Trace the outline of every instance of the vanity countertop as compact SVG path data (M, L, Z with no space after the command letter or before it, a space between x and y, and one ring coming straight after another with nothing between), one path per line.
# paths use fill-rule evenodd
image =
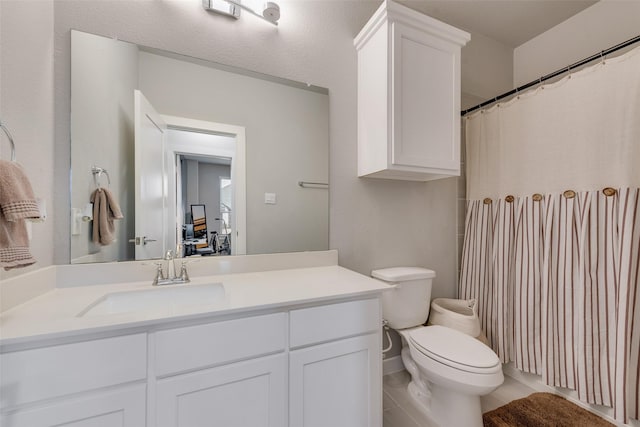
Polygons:
M333 264L328 266L270 271L204 276L193 278L189 284L172 285L154 288L149 281L61 288L57 288L4 312L0 317L0 349L5 350L10 346L35 345L39 342L58 340L135 328L161 327L169 323L221 317L262 310L267 310L348 298L374 296L390 287L386 284ZM200 285L221 282L224 287L224 297L211 304L181 307L177 309L166 308L122 313L78 317L82 312L95 301L110 293Z

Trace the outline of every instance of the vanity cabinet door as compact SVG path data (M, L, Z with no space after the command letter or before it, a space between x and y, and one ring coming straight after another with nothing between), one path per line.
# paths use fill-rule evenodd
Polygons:
M381 346L379 334L373 333L367 335L359 336L301 349L290 352L290 372L289 387L290 393L290 425L298 427L382 427L381 380L382 376L380 350Z
M157 427L187 427L210 426L239 427L287 427L287 358L285 354L279 354L185 374L158 380L157 387L157 406L156 413Z
M0 425L4 427L145 427L145 416L146 384L137 385L108 392L95 393L85 397L65 399L26 410L7 410L0 418Z

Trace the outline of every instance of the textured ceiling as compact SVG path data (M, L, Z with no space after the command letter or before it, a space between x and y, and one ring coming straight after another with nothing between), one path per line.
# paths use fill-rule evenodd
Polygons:
M447 23L470 32L480 33L513 48L520 45L555 26L597 2L593 0L453 0L443 1L415 0L399 0L400 3Z

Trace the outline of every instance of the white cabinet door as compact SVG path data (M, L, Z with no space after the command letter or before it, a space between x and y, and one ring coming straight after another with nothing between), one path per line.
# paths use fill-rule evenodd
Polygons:
M430 169L437 173L458 175L460 166L460 88L460 47L444 41L406 25L396 23L392 29L393 49L393 110L392 165L403 167L416 167Z
M139 384L134 386L108 392L92 394L88 397L72 398L25 410L7 410L0 418L0 426L5 427L140 427L145 426L146 384Z
M290 425L298 427L381 427L382 410L381 403L382 398L381 381L382 376L380 351L381 345L378 333L374 333L293 351L290 354Z
M287 359L285 353L176 376L158 380L157 391L157 427L189 427L212 426L237 427L282 427L287 425Z

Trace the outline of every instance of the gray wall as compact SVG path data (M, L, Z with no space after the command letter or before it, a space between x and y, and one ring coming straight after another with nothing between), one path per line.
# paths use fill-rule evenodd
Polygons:
M38 260L37 264L26 269L16 269L6 272L0 268L0 278L10 277L54 263L56 249L54 236L57 208L60 200L66 200L68 205L68 169L60 169L59 180L54 181L55 162L54 157L54 99L53 56L54 44L52 38L54 23L54 1L31 2L2 0L0 4L0 120L9 128L16 143L17 159L26 169L35 193L46 200L49 217L46 223L33 224L32 254ZM8 141L2 133L0 137L0 157L7 160L11 157ZM60 249L68 252L68 243ZM69 216L64 214L63 223ZM68 158L68 145L65 150Z
M523 44L514 50L514 86L521 85L625 41L640 34L640 2L632 0L602 0L570 18L553 28Z

